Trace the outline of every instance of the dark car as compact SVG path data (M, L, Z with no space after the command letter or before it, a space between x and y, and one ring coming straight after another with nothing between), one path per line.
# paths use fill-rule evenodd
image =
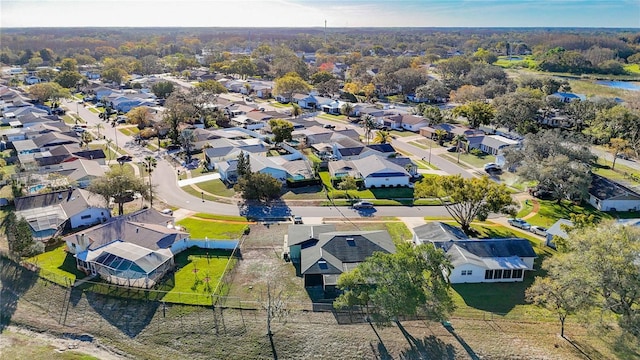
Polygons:
M448 147L446 150L449 152L457 152L458 149L457 146L450 146L452 147Z
M125 155L121 156L116 159L118 163L128 162L132 161L132 156L128 155Z

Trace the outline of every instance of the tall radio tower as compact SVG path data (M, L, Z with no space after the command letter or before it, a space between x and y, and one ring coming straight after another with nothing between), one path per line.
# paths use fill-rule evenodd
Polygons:
M327 41L327 22L325 18L324 23L324 42L326 45Z

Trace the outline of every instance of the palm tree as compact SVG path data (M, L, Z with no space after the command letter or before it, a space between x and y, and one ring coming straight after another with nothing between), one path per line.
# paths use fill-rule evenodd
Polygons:
M390 143L392 139L392 137L389 131L382 130L378 130L376 134L374 139L374 143L385 144Z
M458 154L457 159L458 164L459 162L461 150L461 144L467 140L465 136L461 134L457 135L452 139L452 142L456 144L456 149Z
M347 102L341 106L340 111L341 114L347 116L348 120L350 118L350 114L354 111L354 107L351 103Z
M114 153L113 152L111 149L111 145L113 144L113 140L109 138L108 137L105 141L105 147L104 147L107 151L108 156L107 160L111 160L112 156L110 155Z
M88 148L90 142L93 141L93 138L91 134L87 131L86 131L82 133L80 143L80 147L85 146Z
M181 132L179 137L178 139L181 145L185 150L187 158L187 163L191 162L191 149L196 139L194 132L190 129L186 129Z
M94 126L97 131L98 137L96 138L100 139L101 137L101 132L100 134L101 129L104 129L104 125L101 123L99 123Z
M370 138L372 130L375 126L375 118L370 114L366 114L361 117L361 122L363 126L365 136L367 141L367 146L369 143Z
M152 188L151 175L153 171L156 167L157 165L157 161L154 157L150 156L148 156L144 158L144 160L143 165L148 174L149 182L149 191L150 207L152 207L153 203Z
M444 139L447 135L447 133L445 130L441 129L436 129L434 133L434 134L436 137L440 146L442 146Z
M294 118L298 118L297 117L302 114L302 109L298 104L292 103L292 113L291 113Z

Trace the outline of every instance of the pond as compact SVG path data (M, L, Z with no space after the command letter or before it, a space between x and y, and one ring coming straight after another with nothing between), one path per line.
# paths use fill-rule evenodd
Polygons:
M595 82L597 84L613 88L625 90L640 91L640 83L636 82L619 81L603 80L599 80Z

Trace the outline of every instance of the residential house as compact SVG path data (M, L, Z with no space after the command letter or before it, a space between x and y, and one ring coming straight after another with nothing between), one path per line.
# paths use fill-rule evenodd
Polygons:
M499 135L487 135L489 136L484 136L480 144L480 150L488 154L497 155L500 153L503 148L510 146L516 145L520 143L519 141L510 139Z
M565 219L559 219L546 231L545 242L546 245L555 249L557 247L553 241L556 236L566 239L569 236L565 230L566 227L573 227L574 225L572 221Z
M337 100L333 100L330 102L322 105L321 108L324 113L326 113L334 115L340 115L341 113L341 109L345 102Z
M323 106L331 104L335 100L328 98L319 96L311 94L303 95L305 94L294 94L293 97L294 101L301 107L305 109L322 109Z
M367 157L353 160L329 161L328 166L329 172L332 178L338 178L349 175L359 179L363 179L363 183L366 188L385 187L408 186L410 182L411 175L410 171L417 173L417 167L409 159L403 167L391 161L394 160L403 161L396 159L388 159L378 155L371 155Z
M395 253L395 246L387 231L334 231L333 225L290 225L287 237L287 243L291 260L296 268L297 273L303 277L305 287L321 287L325 298L337 296L336 287L338 278L343 272L351 270L371 256L376 252Z
M561 101L565 103L569 103L573 101L579 100L583 99L580 96L573 93L561 92L557 92L550 95L551 96L557 98Z
M24 217L29 223L35 239L42 241L46 241L65 228L74 229L106 221L110 218L110 211L104 204L104 199L98 195L82 189L65 190L16 198L15 203L16 214L18 218Z
M526 271L533 271L534 261L537 256L531 244L527 239L512 238L510 239L469 239L432 242L435 247L444 251L453 266L453 270L448 274L449 280L452 284L461 283L515 282L522 282Z
M468 239L468 236L458 227L445 223L437 221L433 221L423 225L416 227L412 229L413 235L413 243L418 245L419 244L427 243L435 241L440 241L461 240Z
M240 153L265 155L268 150L268 146L262 140L253 138L249 139L239 139L235 140L222 138L209 141L209 147L203 149L205 160L205 164L209 169L213 169L216 167L216 163L237 158Z
M136 212L111 219L99 225L68 236L64 238L67 246L67 251L75 255L78 269L99 276L109 282L121 285L149 288L156 284L158 280L174 267L173 256L188 247L189 234L173 226L173 218L152 209L144 209Z
M597 209L604 212L615 211L621 212L628 211L635 211L640 209L640 194L610 179L597 175L593 174L591 184L589 188L589 203Z
M420 128L427 127L430 123L425 119L423 117L410 114L393 114L395 115L386 116L379 121L378 123L391 129L402 129L414 132L418 132Z

